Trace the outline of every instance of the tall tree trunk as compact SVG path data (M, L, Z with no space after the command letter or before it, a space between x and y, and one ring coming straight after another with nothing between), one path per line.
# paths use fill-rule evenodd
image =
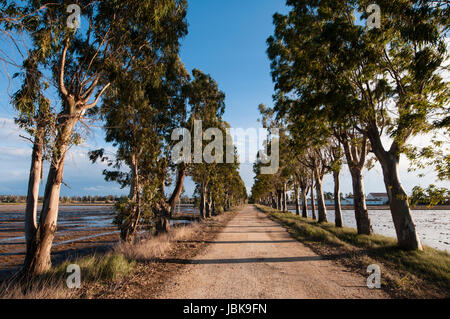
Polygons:
M380 162L383 172L384 182L389 199L389 203L398 241L398 246L403 249L410 250L423 250L410 209L407 195L401 184L398 173L398 167L400 158L399 151L400 147L394 141L389 151L385 151L378 131L374 123L369 128L368 135L374 152Z
M281 210L282 208L281 193L281 191L279 190L277 190L277 210Z
M341 173L337 170L333 170L334 186L334 197L335 217L335 226L338 227L343 227L342 215L340 197L340 180L339 173Z
M318 222L320 223L324 222L327 222L327 215L322 186L322 181L318 175L316 175L316 190L318 202Z
M369 235L373 234L371 223L369 216L365 198L364 189L362 170L358 167L351 167L350 170L352 178L353 191L354 195L354 203L355 215L357 226L358 234L362 234Z
M200 215L202 219L205 219L206 217L206 187L205 183L203 183L201 184L200 205Z
M277 209L277 203L275 195L272 193L271 194L272 208Z
M212 198L211 202L211 206L212 216L216 216L217 215L216 206L214 198Z
M303 218L307 218L307 192L305 187L301 187L302 206L302 216Z
M288 208L287 207L288 203L287 202L287 187L285 182L283 185L282 197L283 203L283 207L282 211L285 212L287 212Z
M207 193L206 210L206 218L210 218L211 216L211 197L210 192Z
M177 173L177 177L174 189L171 196L167 202L164 202L163 208L160 212L157 217L156 226L156 233L158 234L165 233L169 232L170 228L170 219L176 207L176 203L177 203L180 197L183 187L185 177L186 173L186 168L183 166L179 166Z
M129 198L132 206L127 219L120 225L121 240L128 242L133 242L135 234L140 217L140 194L139 169L139 161L138 157L136 153L131 155L131 180Z
M29 178L27 200L25 212L25 227L26 249L25 264L29 264L33 257L32 251L33 241L34 241L38 225L37 224L37 215L39 192L39 186L42 174L43 156L43 148L45 129L42 127L38 127L35 136L33 148Z
M311 200L312 219L316 220L315 204L314 187L314 181L313 181L310 188Z
M299 194L298 187L294 182L294 187L295 203L295 207L296 215L300 215L300 211Z
M78 116L68 116L62 120L59 127L46 184L44 198L43 207L40 216L39 223L34 238L30 240L30 251L26 254L28 257L24 264L24 272L30 275L35 275L44 273L50 269L51 265L50 252L57 226L57 221L59 206L60 189L63 178L64 164L65 157L69 141L74 127L78 120Z

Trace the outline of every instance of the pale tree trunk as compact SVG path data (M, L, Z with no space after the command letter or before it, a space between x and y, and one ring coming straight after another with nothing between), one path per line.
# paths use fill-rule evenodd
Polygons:
M314 182L313 180L310 188L311 200L312 219L316 220L315 204L314 187Z
M44 200L39 222L34 238L30 240L30 251L26 253L27 258L24 263L24 272L30 275L35 275L44 273L50 269L51 265L50 253L52 244L56 230L59 205L60 189L63 178L64 165L64 161L69 141L74 127L78 120L78 116L71 116L64 119L60 126L56 140L46 184L44 196Z
M399 146L394 142L389 151L385 151L380 138L378 131L374 125L368 129L368 135L374 152L380 162L383 172L384 182L388 195L390 208L398 240L398 246L403 249L410 250L423 250L410 209L407 195L401 184L398 173L398 167L400 158L399 153Z
M303 218L307 218L307 192L305 187L301 187L302 206L302 216Z
M367 138L363 138L360 150L355 144L355 139L350 138L347 134L343 134L343 144L348 165L352 178L352 184L354 196L354 208L358 234L372 235L373 232L366 204L362 171L366 161L367 151Z
M25 227L26 251L25 264L29 263L33 256L29 255L32 251L32 246L37 230L37 215L39 191L39 185L42 177L43 153L43 148L45 129L39 126L35 135L35 141L34 141L29 179L28 188L27 200L25 212Z
M353 189L354 197L354 201L355 215L357 226L358 234L362 234L369 235L373 234L371 223L369 216L365 198L362 171L360 168L354 167L350 169L352 180Z
M398 168L399 158L391 155L392 154L387 154L386 158L383 160L382 165L384 180L389 199L389 203L394 224L396 231L399 247L409 250L422 250L422 246L416 230L416 226L411 214L407 195L399 179L398 172Z
M327 222L327 215L322 186L322 180L319 175L316 171L316 190L318 202L318 223Z
M294 187L295 201L295 205L296 215L300 215L300 211L299 194L298 187L294 182Z
M339 173L341 173L337 170L333 170L334 186L334 197L335 217L335 226L338 227L343 227L342 214L341 208L340 193L340 180Z

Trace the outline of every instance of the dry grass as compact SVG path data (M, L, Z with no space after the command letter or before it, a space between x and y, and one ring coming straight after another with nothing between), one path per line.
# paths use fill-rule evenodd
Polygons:
M68 275L66 271L68 264L76 264L80 266L81 270L81 278L82 286L90 283L103 281L108 282L115 282L132 273L135 266L135 261L151 260L152 259L167 256L177 241L183 240L194 237L201 227L201 223L193 223L189 225L180 227L173 227L169 233L158 236L150 237L141 240L135 243L120 243L115 246L112 251L105 254L95 254L85 257L68 260L57 266L47 273L34 279L25 286L21 284L14 278L0 285L0 299L62 299L75 298L78 296L76 290L67 288L66 281Z
M59 276L46 276L41 278L36 279L26 287L23 286L14 281L7 282L0 285L0 299L66 299L73 298L76 291L68 289L63 279Z
M144 239L136 243L119 243L114 249L115 252L122 254L127 258L133 260L150 260L156 258L161 258L167 255L168 252L173 248L174 242L188 238L200 230L200 223L193 223L187 226L177 227L172 228L168 234L164 234L157 236Z
M0 299L66 299L76 297L77 290L68 288L66 283L67 277L66 269L69 264L76 264L80 266L81 274L81 284L85 285L91 282L102 281L115 281L131 273L134 266L134 262L124 257L122 254L111 252L106 254L94 255L73 260L68 260L52 269L47 273L39 276L24 284L13 278L6 282L0 285Z
M85 257L70 259L55 267L49 272L41 276L34 278L32 282L27 283L25 287L13 278L6 282L0 284L0 299L57 299L80 298L80 291L76 289L68 289L66 284L67 276L66 269L69 264L76 264L80 266L81 270L81 286L88 289L92 283L116 283L133 273L137 261L150 261L153 259L167 257L176 246L177 242L196 238L196 234L200 233L202 228L211 225L219 224L228 217L225 213L220 215L200 222L194 222L186 226L172 227L169 233L157 236L149 236L134 243L118 243L111 251L104 254L95 254ZM235 211L240 208L236 207L230 211Z

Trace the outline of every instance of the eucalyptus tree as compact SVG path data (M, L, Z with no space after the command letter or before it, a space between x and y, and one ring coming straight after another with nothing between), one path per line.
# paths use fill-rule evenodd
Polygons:
M259 155L253 165L254 178L254 182L251 191L251 195L252 199L256 202L262 201L267 205L272 207L276 209L277 205L275 195L275 189L274 185L275 181L275 175L269 174L261 174L261 168L263 164Z
M47 148L50 143L52 130L54 129L55 119L49 100L45 95L46 82L42 80L43 76L39 69L39 58L38 54L30 52L29 57L23 62L23 72L16 73L16 76L23 75L22 87L13 95L13 104L19 112L15 122L31 136L30 140L33 145L28 184L28 189L25 212L25 223L26 253L30 254L32 246L33 236L37 229L37 216L40 182L43 178L43 162Z
M318 219L318 223L327 222L327 214L324 196L323 191L323 182L324 176L328 173L329 169L329 159L326 154L325 148L315 147L310 150L305 161L305 165L311 169L314 177L314 182L316 190L317 203Z
M328 148L327 147L328 156L330 159L330 170L332 171L334 183L334 202L335 224L336 227L343 227L342 212L341 206L340 191L340 174L342 166L342 159L343 155L340 143L334 139L330 140Z
M400 181L398 170L400 155L408 149L408 141L413 136L425 133L431 133L436 130L435 124L444 118L449 99L448 83L439 74L448 56L445 43L448 30L448 18L442 18L442 8L436 6L431 2L422 1L398 2L382 1L378 4L383 8L381 30L362 32L360 26L354 25L347 26L360 34L357 45L350 46L350 57L355 58L351 64L346 65L346 72L349 85L357 94L359 103L355 103L361 131L368 136L373 151L381 165L399 245L407 249L421 249L421 245L410 210L407 195ZM387 149L383 144L382 139L384 131L391 137L391 144ZM369 1L359 1L360 8L366 6ZM346 39L345 44L354 43L353 39Z
M146 1L137 3L133 1L87 1L76 1L80 11L81 19L68 20L71 16L67 12L69 1L30 1L26 3L26 11L31 13L23 19L32 42L32 50L37 49L50 53L42 64L52 75L52 83L59 93L61 108L57 116L55 138L51 152L51 162L44 194L43 206L38 226L24 264L24 272L28 274L36 274L44 272L50 268L50 251L56 228L58 212L60 188L63 179L64 161L70 142L79 137L76 131L77 124L84 121L85 117L94 113L101 98L111 84L110 76L112 72L126 70L130 67L136 57L149 51L157 52L171 47L170 43L176 42L185 30L185 1ZM38 10L45 5L46 11Z
M310 180L310 178L308 174L310 173L308 169L303 165L300 165L295 172L295 177L300 188L301 199L302 203L302 210L301 208L303 218L307 218L308 216L307 210L308 212L307 196Z
M294 159L291 137L289 134L288 125L284 118L274 116L276 115L274 109L270 108L261 103L258 107L262 118L259 120L262 124L264 128L268 129L271 133L274 129L278 132L279 156L278 171L273 174L273 178L276 197L276 208L285 212L288 210L287 205L287 191L290 186L289 184L295 181L292 179L295 168L293 163ZM270 141L265 146L268 150L272 141Z
M343 146L347 164L352 178L352 182L354 198L355 217L357 226L358 234L364 234L369 235L373 233L365 198L363 176L362 172L366 164L366 160L370 146L368 139L363 135L359 134L355 129L351 130L344 130L341 132L336 134Z
M368 16L365 11L371 1L322 1L286 2L294 7L287 16L275 15L276 36L269 39L269 53L273 61L274 78L284 93L295 92L301 97L311 91L317 98L317 105L333 107L337 114L347 114L352 120L353 128L369 139L372 149L381 165L399 245L406 249L422 249L411 214L406 194L400 182L398 168L401 154L408 150L407 142L412 136L433 131L445 116L445 106L448 102L449 89L439 73L447 56L445 44L445 35L448 30L448 18L444 18L442 7L426 1L377 1L382 10L380 29L366 29L354 16L355 9L361 12L364 19ZM381 139L387 135L391 138L391 146L386 150Z
M208 129L217 129L222 126L222 118L225 108L225 94L219 90L218 84L211 76L206 74L199 70L195 69L192 72L193 78L189 86L187 95L190 107L189 127L194 136L194 154L193 163L190 167L190 175L196 183L200 184L200 212L203 219L210 213L211 203L208 199L209 187L212 176L209 172L214 169L217 164L215 159L209 163L204 161L203 151L207 145L203 137L203 129L208 133ZM224 153L216 153L223 150L223 148L219 150L215 149L215 153L213 157L220 156L224 160ZM221 138L213 133L208 139L216 139L210 144L214 144L215 140ZM222 146L224 145L222 140Z
M106 161L115 170L104 170L105 180L110 181L116 181L123 187L129 187L130 191L128 198L116 205L117 214L115 221L121 231L121 240L132 241L142 217L157 219L161 217L163 208L170 214L174 208L174 202L167 203L168 208L161 204L166 202L164 189L164 185L167 181L168 155L166 150L171 146L170 134L174 127L182 125L185 114L185 108L182 91L188 80L188 75L178 57L170 52L156 59L153 55L149 54L135 60L129 71L125 72L117 72L112 82L112 87L106 95L101 108L102 117L105 121L106 141L112 143L117 150L113 159L104 154L104 149L91 152L91 161L99 160ZM175 193L182 187L183 181L179 177L176 182ZM123 170L123 165L128 166L128 173ZM179 194L171 200L177 202ZM186 171L180 166L180 172Z

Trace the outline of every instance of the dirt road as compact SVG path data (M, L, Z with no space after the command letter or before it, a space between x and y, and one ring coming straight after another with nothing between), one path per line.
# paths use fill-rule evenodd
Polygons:
M168 281L164 291L156 298L281 298L285 299L292 298L389 298L386 294L379 290L371 290L366 287L366 278L339 265L334 261L320 257L307 247L291 237L285 229L269 219L262 213L252 206L247 206L232 220L227 225L209 245L203 253L192 260L171 260L167 262L187 264L181 272Z

